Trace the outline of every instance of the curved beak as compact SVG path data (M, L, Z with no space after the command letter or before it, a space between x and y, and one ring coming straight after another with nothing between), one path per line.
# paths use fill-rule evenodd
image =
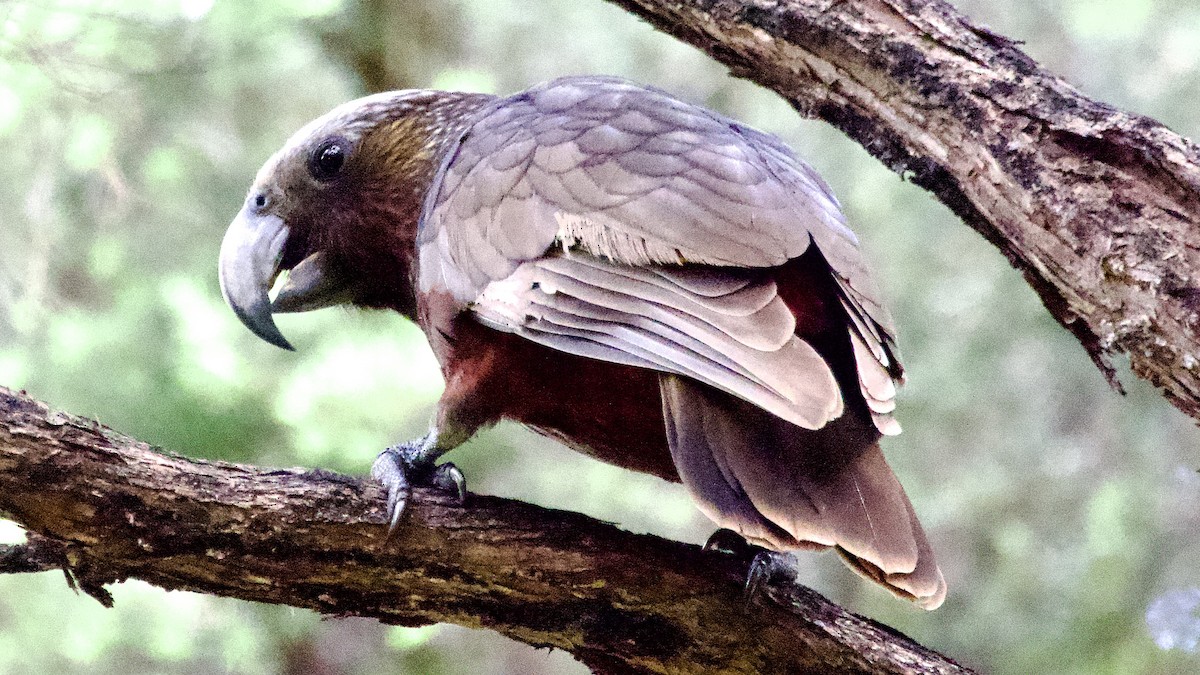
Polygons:
M220 284L224 298L244 325L265 341L284 349L295 350L274 324L268 292L279 274L282 255L289 233L288 227L279 216L249 213L244 207L230 225L221 244L218 269Z

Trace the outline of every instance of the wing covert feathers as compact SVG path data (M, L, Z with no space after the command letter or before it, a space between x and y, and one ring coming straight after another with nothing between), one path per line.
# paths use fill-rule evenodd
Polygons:
M671 452L682 481L704 512L717 523L738 532L750 540L776 550L835 546L851 568L897 595L932 610L944 600L946 586L923 531L902 488L884 458L875 436L848 414L832 422L823 430L813 431L797 427L746 402L674 375L661 375L660 384Z
M419 237L421 286L441 283L465 303L508 272L501 259L513 265L541 254L556 244L631 265L689 263L749 267L775 267L803 253L813 241L845 258L842 273L856 286L865 269L857 253L857 239L846 226L837 203L823 181L778 140L704 109L684 103L658 91L612 78L563 78L489 104L446 156L423 209Z
M892 347L892 328L851 231L846 227L838 203L819 176L778 139L654 90L612 78L563 78L489 104L445 158L423 210L418 243L420 289L440 288L487 317L498 288L513 291L516 269L555 248L590 255L624 269L643 267L682 270L660 275L695 297L710 291L689 287L689 267L770 268L800 256L814 243L835 274L853 330L862 391L882 433L899 433L886 383L902 375ZM688 349L665 354L661 347L676 340L661 333L648 344L645 326L622 335L597 334L576 317L569 326L554 322L567 310L541 296L518 299L517 304L549 307L520 331L539 342L626 363L656 364L660 370L696 375L706 382L725 381L719 388L768 402L771 410L806 426L824 417L821 411L802 413L773 394L797 403L787 392L761 393L762 378L711 372L711 359L694 360ZM725 331L746 323L717 307L699 325ZM779 335L771 325L765 332L728 335L744 347L762 350L765 335ZM735 284L745 280L735 272L729 275L691 274L702 284ZM813 360L807 344L786 345L786 338L773 346L803 354L802 364ZM594 307L612 289L601 285L584 300ZM780 304L758 317L782 323ZM687 333L685 321L665 324ZM717 285L711 297L732 295ZM627 346L634 351L618 357L612 353ZM645 299L661 306L662 293ZM753 290L760 295L770 289L760 283ZM522 275L562 274L543 270Z
M718 268L677 270L635 267L610 263L582 254L552 256L522 263L511 276L488 285L471 307L479 319L491 326L562 351L679 374L733 394L801 427L817 429L842 414L843 404L838 385L827 363L809 344L795 334L795 319L778 294L773 281L761 272Z

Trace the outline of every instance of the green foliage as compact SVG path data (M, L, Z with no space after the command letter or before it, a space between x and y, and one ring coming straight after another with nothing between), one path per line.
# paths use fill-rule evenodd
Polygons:
M1073 339L1055 324L1003 257L920 190L898 179L837 132L798 117L773 95L726 76L718 65L603 2L484 0L390 3L323 0L262 2L65 0L0 6L0 137L7 159L0 172L0 382L173 450L195 456L364 472L380 447L421 434L442 384L420 333L397 317L330 310L281 320L300 352L286 354L257 340L224 308L215 279L217 244L260 163L300 125L374 82L506 92L566 73L614 73L649 82L786 137L830 180L875 261L897 318L911 379L899 411L907 432L886 447L929 530L952 589L947 605L933 614L914 610L850 575L830 556L805 556L805 580L832 597L973 665L994 672L1195 672L1200 666L1186 598L1200 585L1200 483L1196 429L1149 388L1125 373L1128 398L1110 392ZM69 592L58 574L0 579L0 672L105 672L563 672L579 666L488 633L450 627L400 630L361 620L321 621L311 613L157 590L134 582L116 587L114 611ZM1190 4L1129 0L990 3L962 0L966 13L1025 44L1030 54L1092 95L1162 120L1187 136L1200 133L1200 10ZM636 529L699 542L711 529L678 487L601 465L521 430L501 426L454 454L474 489L585 512ZM1151 607L1173 620L1146 625ZM20 537L13 527L0 527L0 538Z

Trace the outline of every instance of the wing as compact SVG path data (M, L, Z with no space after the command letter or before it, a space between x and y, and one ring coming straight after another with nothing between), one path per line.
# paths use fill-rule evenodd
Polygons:
M806 428L817 428L842 412L841 398L828 367L795 332L795 325L768 274L752 272L779 266L816 245L836 275L852 325L862 391L886 430L899 366L895 359L890 319L879 303L856 242L827 186L779 140L652 89L609 78L565 78L492 103L447 154L425 204L418 237L419 283L422 291L445 290L488 323L561 350L686 375L750 401Z
M523 263L508 278L489 284L472 306L478 317L489 325L574 354L683 375L737 396L800 426L815 430L841 414L843 407L836 380L823 358L795 333L795 319L765 272L747 269L638 267L607 262L581 252L571 256L551 255Z

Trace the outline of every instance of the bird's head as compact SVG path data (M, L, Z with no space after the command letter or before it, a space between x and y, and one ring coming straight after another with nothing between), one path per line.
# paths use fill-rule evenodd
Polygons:
M406 90L373 95L344 104L300 129L264 164L221 243L218 278L226 301L248 328L269 343L292 349L275 324L272 313L306 311L339 304L394 309L412 317L416 304L411 281L417 224L421 208L445 152L465 129L471 114L491 97L434 91ZM278 276L286 270L288 278L273 300L268 295Z

